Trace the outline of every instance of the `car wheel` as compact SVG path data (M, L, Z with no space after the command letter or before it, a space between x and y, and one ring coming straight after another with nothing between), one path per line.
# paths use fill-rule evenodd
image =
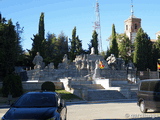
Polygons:
M146 113L147 111L147 109L146 109L144 101L141 101L140 104L140 110L142 113Z

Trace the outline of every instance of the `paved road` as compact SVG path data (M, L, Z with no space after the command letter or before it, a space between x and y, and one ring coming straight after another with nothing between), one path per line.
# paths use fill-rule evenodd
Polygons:
M1 118L5 113L8 109L4 108L0 108L0 120Z
M79 104L69 105L67 106L68 110L67 120L111 120L116 119L123 120L121 119L142 120L146 120L147 117L149 120L153 118L158 120L159 118L160 120L160 113L153 113L151 110L150 113L144 114L141 113L138 106L137 107L136 102L111 102L109 103L105 103L87 104ZM0 108L0 118L7 110L8 109L4 109Z
M137 106L136 102L117 102L119 103L113 102L115 103L106 103L90 104L72 105L68 106L68 119L66 120L76 120L102 120L123 119L129 119L146 120L146 118L152 119L152 117L156 117L158 116L160 117L160 113L153 113L151 110L150 113L144 114L141 113L138 106ZM160 120L160 118L156 118L157 119L159 119Z

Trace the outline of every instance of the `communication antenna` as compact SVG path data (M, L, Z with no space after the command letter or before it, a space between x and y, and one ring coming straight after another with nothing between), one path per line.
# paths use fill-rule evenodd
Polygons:
M98 0L96 0L96 10L95 8L96 19L94 23L94 27L93 25L94 29L94 31L95 29L98 35L98 48L101 53L102 51L102 46L101 33L101 29L100 20L100 16L99 5Z
M131 0L131 14L132 18L134 15L133 4L133 0Z
M134 18L134 14L133 5L133 0L131 0L131 18ZM132 44L133 42L132 36L133 38L132 31L130 35L131 39L130 37ZM133 26L133 22L131 22L131 26Z

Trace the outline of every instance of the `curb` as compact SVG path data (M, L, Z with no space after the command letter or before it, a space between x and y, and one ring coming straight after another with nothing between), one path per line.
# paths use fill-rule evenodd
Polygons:
M117 100L114 99L112 100L105 100L91 101L84 101L70 102L66 102L67 105L80 104L88 104L101 103L106 103L111 102L109 103L116 102L137 102L137 99L115 99Z
M0 105L0 108L10 108L10 105Z

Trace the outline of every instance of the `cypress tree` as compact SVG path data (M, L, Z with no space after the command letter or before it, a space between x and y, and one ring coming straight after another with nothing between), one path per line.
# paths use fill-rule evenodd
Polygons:
M14 26L11 19L7 21L9 22L7 23L1 22L0 25L0 79L4 80L3 81L3 83L2 90L3 96L7 96L9 93L10 92L13 96L13 97L21 95L22 91L21 82L20 78L17 75L16 79L14 73L13 75L15 65L18 60L19 56L22 53L19 51L20 45L20 39L17 39L17 34L15 28L15 24ZM12 77L9 77L10 76Z
M4 76L8 75L6 74L10 74L14 71L14 67L16 62L18 58L19 53L17 55L18 51L17 47L18 49L16 35L15 26L13 24L11 19L10 19L7 24L1 23L0 24L1 29L0 30L0 57L1 57L0 62L0 69L1 69Z
M116 37L116 33L115 26L113 23L112 28L112 32L111 39L110 52L112 55L113 53L115 57L118 57L119 50L118 49L118 45Z
M93 46L95 50L95 54L99 55L97 54L99 54L98 47L98 35L96 31L97 30L94 30L92 35L91 46L92 48Z
M120 34L117 36L118 40L118 44L119 52L119 56L125 60L127 62L130 60L132 60L131 52L132 44L128 37L127 38L126 34Z
M35 37L31 40L33 41L32 45L31 56L32 54L31 59L32 57L32 60L38 51L41 55L41 56L45 58L46 56L45 57L46 49L46 41L44 37L45 36L44 23L44 13L42 12L39 19L39 25L38 34L32 36Z
M2 21L2 14L0 12L0 24Z
M135 41L134 47L135 47L133 59L133 61L136 66L138 70L148 70L146 69L151 67L150 65L152 62L151 56L152 46L149 36L148 37L147 33L144 32L142 28L139 28L139 29L136 36Z
M156 71L157 69L157 60L160 59L160 36L158 36L158 40L153 44L152 49L152 57L153 55L152 59L153 57L153 62L151 70L152 70Z
M44 37L45 35L44 22L44 13L42 12L40 16L39 23L39 27L38 34L41 38L43 40L46 38Z
M80 55L83 51L82 46L82 42L79 38L79 36L77 36L76 39L76 55Z
M70 51L70 58L72 62L75 58L76 56L76 28L75 26L72 32L71 46Z

